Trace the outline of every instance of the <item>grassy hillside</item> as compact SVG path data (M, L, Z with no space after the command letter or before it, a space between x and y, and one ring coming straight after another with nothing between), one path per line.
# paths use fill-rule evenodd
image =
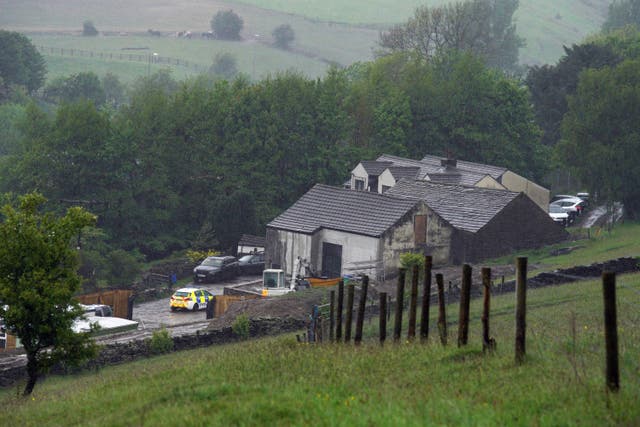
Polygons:
M514 364L514 296L509 295L492 300L491 328L498 345L494 355L483 355L480 346L480 301L473 301L469 345L459 350L455 345L456 324L450 323L449 346L444 348L436 339L433 327L428 345L405 342L379 347L373 334L375 322L369 326L367 342L360 348L342 344L314 346L297 344L293 335L172 354L71 377L52 377L37 386L33 398L22 400L14 389L0 391L4 425L122 425L310 425L379 426L460 425L579 425L583 426L638 425L640 418L639 396L640 323L640 275L619 277L618 294L621 390L617 395L605 392L603 371L605 362L600 282L594 281L530 291L528 295L527 361L522 367ZM448 307L450 322L457 317L457 307Z
M251 74L255 44L269 50L260 63L267 73L280 70L283 55L270 48L273 28L285 23L291 25L295 32L296 38L284 64L296 63L302 71L313 77L323 74L328 62L348 65L358 61L370 60L378 38L378 30L391 24L406 21L412 14L416 6L425 3L418 0L385 1L354 0L347 2L314 0L303 2L288 0L248 0L243 2L211 0L109 0L1 0L0 5L0 28L29 32L80 32L84 20L92 20L99 31L132 34L144 33L150 28L168 33L189 30L196 34L209 30L211 17L219 10L232 9L244 19L243 42L236 43L232 51L237 52L242 71ZM587 35L598 30L605 16L609 0L575 0L569 1L533 0L521 0L516 17L519 32L527 41L527 47L522 50L521 59L526 63L554 63L563 52L561 46L579 42ZM74 64L63 66L59 59L51 61L52 75L58 75ZM446 0L428 1L429 5L441 4ZM47 39L39 38L38 42L49 46ZM77 42L71 38L68 43L72 45ZM106 41L104 36L96 40Z

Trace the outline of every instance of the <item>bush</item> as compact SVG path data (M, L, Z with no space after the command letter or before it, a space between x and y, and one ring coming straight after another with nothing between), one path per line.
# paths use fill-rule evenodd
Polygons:
M400 255L401 267L407 269L406 279L411 281L414 264L418 266L419 275L422 275L424 264L424 255L417 253L411 253L407 252Z
M283 49L288 49L290 43L294 40L295 36L293 30L289 24L284 24L277 27L273 30L272 34L275 39L275 43L276 47Z
M166 328L159 329L161 330L154 331L149 343L149 347L150 351L154 354L162 354L171 352L173 349L173 340Z
M85 21L83 24L83 30L82 35L85 36L96 36L98 35L98 31L92 22L93 21Z
M216 54L212 65L209 70L210 74L221 76L228 80L235 76L238 72L236 63L236 59L231 53L225 52Z
M223 40L240 40L240 32L243 27L243 22L242 18L231 10L217 12L210 22L214 37Z
M245 314L238 316L235 320L232 326L232 330L234 334L238 336L242 339L246 339L249 337L250 327L249 320Z
M186 256L191 262L195 263L199 263L209 256L216 256L221 255L221 252L215 250L209 249L210 250L203 251L191 250L187 250Z

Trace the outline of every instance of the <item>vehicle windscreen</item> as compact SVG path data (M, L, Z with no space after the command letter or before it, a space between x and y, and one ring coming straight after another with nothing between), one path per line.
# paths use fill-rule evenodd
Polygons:
M185 297L189 296L189 292L178 291L174 293L174 296L179 297Z
M204 260L201 265L205 266L218 267L222 266L223 262L223 260L219 258L208 258Z
M243 263L247 263L251 261L252 257L252 255L245 255L239 259L239 262Z
M563 213L565 212L560 206L556 205L550 205L549 208L549 212L552 213Z

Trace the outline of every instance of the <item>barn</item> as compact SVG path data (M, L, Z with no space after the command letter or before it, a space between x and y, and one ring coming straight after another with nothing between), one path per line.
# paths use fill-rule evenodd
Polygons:
M265 261L267 266L283 268L287 274L293 274L297 260L302 260L318 275L330 277L359 273L367 274L380 280L395 275L400 261L400 255L405 252L419 252L433 256L436 265L459 264L507 254L520 249L533 248L563 240L568 234L524 193L473 187L440 184L427 181L402 179L383 194L340 188L317 184L288 209L267 225Z

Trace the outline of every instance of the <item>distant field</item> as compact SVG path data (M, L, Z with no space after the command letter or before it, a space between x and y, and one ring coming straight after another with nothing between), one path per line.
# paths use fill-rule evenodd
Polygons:
M319 1L267 0L225 1L210 0L0 0L0 27L30 33L74 32L80 34L83 20L91 20L100 31L133 34L145 33L149 28L168 34L188 30L196 34L209 30L211 17L220 10L232 9L245 20L242 34L245 44L237 43L233 50L238 57L241 71L249 74L253 73L254 42L266 47L272 43L272 30L285 22L293 27L296 37L289 55L301 58L295 61L290 58L283 63L288 67L292 62L300 65L302 71L312 77L321 76L327 62L349 65L355 62L371 60L378 41L379 30L391 24L406 21L418 5L425 3L418 0L351 0L347 2L334 0ZM521 60L526 64L554 63L563 53L562 46L579 42L587 35L598 30L605 16L609 0L521 0L516 17L518 31L527 41L527 45L521 52ZM264 62L264 69L270 72L278 70L283 57L271 50ZM426 1L430 5L443 4L446 0ZM49 45L42 37L41 45ZM209 51L202 60L208 61ZM173 49L169 45L163 51Z
M167 58L178 59L207 67L211 65L216 53L227 52L236 57L238 69L253 78L258 79L279 71L294 70L302 72L311 77L323 76L329 64L318 60L276 49L254 42L248 47L241 43L140 36L136 37L104 37L90 38L78 36L41 36L35 35L30 37L35 45L65 49L65 56L45 54L49 70L48 79L81 71L92 71L100 75L109 71L120 76L123 81L131 81L136 77L161 68L171 68L174 77L178 79L198 74L198 69L180 66L166 66ZM117 58L112 60L85 57L71 56L70 49L89 51L106 55L112 54ZM118 54L142 56L143 62L124 61L117 59ZM163 63L156 64L144 58L152 57L153 53L164 59ZM133 47L146 49L129 50Z

